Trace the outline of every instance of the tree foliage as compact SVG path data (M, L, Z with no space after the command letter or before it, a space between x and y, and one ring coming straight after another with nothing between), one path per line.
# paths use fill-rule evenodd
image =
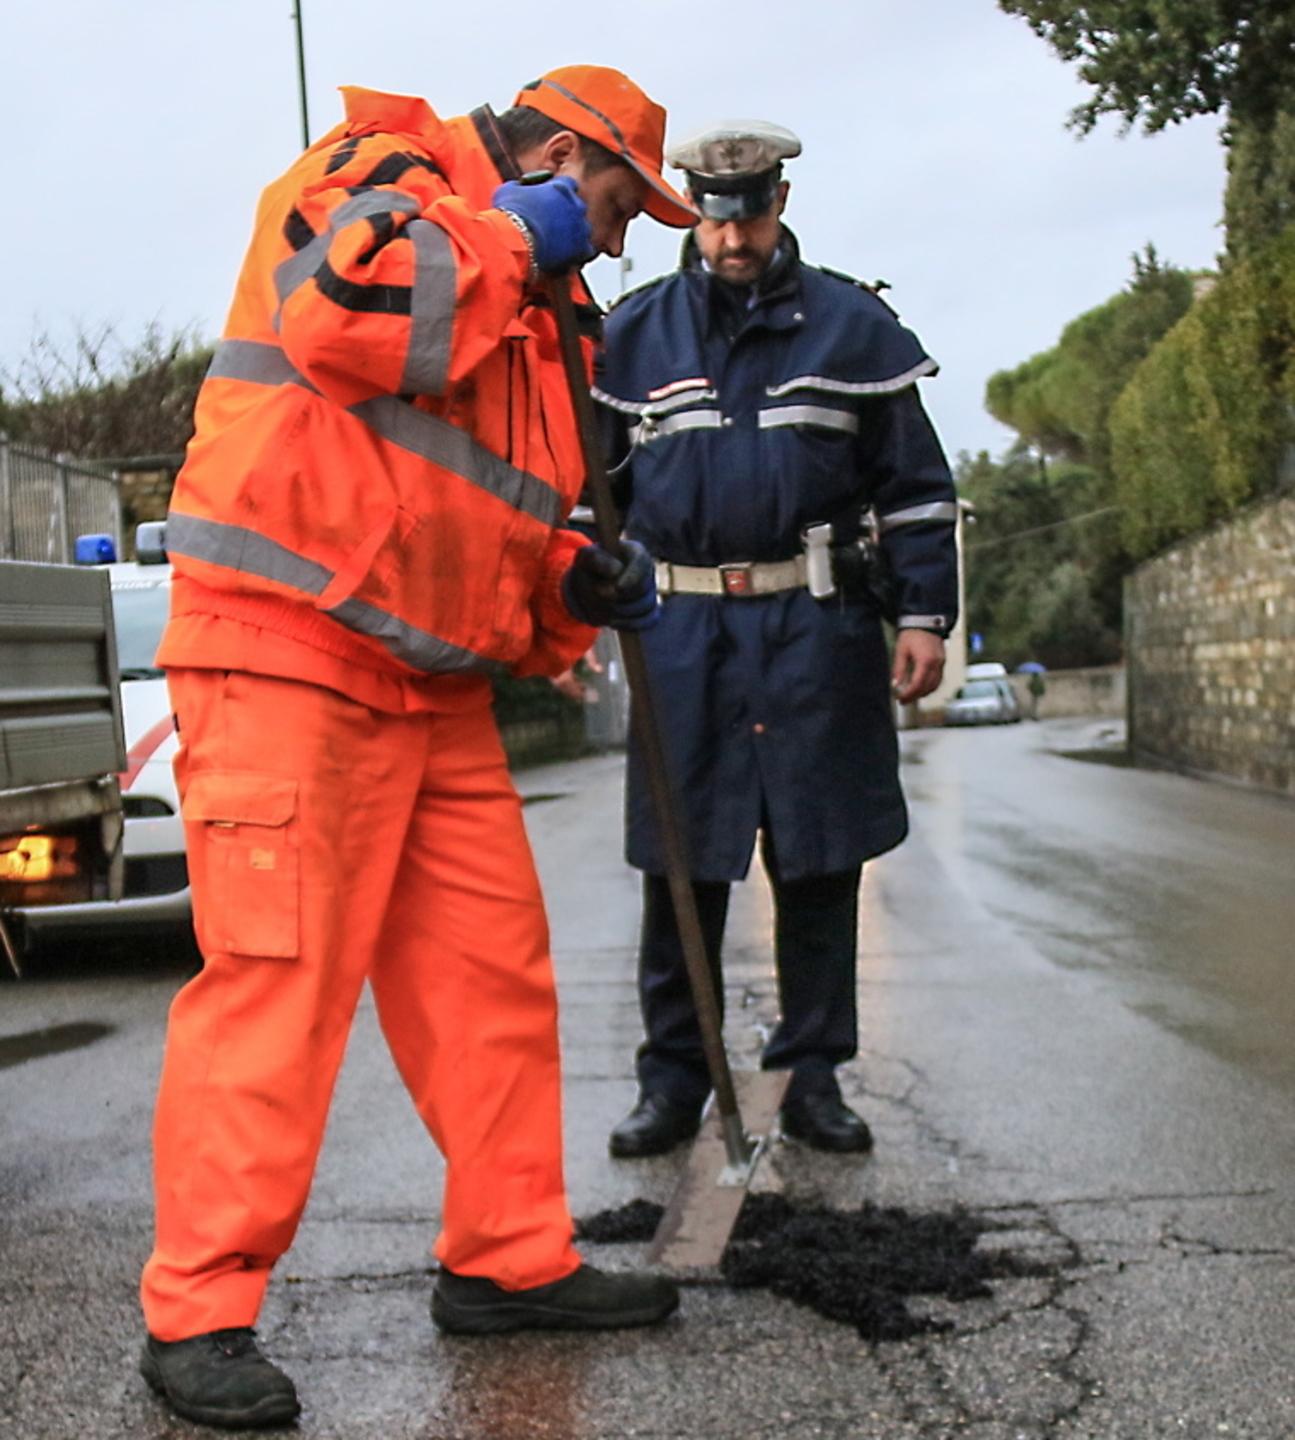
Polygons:
M985 454L959 456L957 471L958 490L975 505L975 522L966 535L966 601L968 628L985 636L987 654L1011 667L1030 658L1053 668L1107 664L1120 654L1119 576L1108 590L1103 590L1104 562L1116 529L1113 513L1096 503L1097 481L1091 468L1071 463L1050 465L1022 443L997 462Z
M1120 116L1128 129L1139 122L1149 134L1193 116L1226 112L1232 119L1266 129L1295 90L1295 7L1287 0L1094 0L1082 5L1059 0L999 0L1002 11L1019 16L1066 61L1076 63L1081 77L1094 91L1072 114L1070 124L1087 134L1105 113Z
M987 383L985 406L991 414L1048 455L1080 461L1105 472L1109 462L1108 422L1112 406L1134 370L1161 337L1186 313L1192 301L1192 277L1187 271L1162 263L1151 244L1143 254L1133 256L1133 275L1127 289L1068 323L1056 346L1029 359L1015 369L997 372Z
M68 346L61 346L46 335L36 337L26 358L13 370L0 373L0 427L11 436L56 453L88 459L181 453L193 431L193 403L213 353L186 330L168 336L152 325L137 342L125 343L110 324L95 330L80 329Z
M1252 256L1295 221L1295 107L1280 111L1270 126L1260 127L1238 122L1230 126L1228 152L1228 178L1224 201L1224 219L1229 260L1243 260Z

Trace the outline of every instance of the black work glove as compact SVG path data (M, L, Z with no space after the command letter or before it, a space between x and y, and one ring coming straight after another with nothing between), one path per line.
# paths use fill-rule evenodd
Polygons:
M562 582L562 595L567 608L576 619L588 625L626 630L642 630L656 623L659 617L654 562L648 551L634 540L621 540L619 554L614 554L595 544L583 547L578 551Z

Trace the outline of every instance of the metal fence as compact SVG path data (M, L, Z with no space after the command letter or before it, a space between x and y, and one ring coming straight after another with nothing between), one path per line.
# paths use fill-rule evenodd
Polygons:
M76 535L101 532L112 536L120 556L121 550L120 478L115 472L107 474L65 458L13 443L0 434L0 558L59 563L71 563Z

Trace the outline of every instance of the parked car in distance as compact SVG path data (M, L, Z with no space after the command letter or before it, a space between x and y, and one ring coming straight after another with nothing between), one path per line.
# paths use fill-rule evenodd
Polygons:
M1019 722L1022 718L1019 704L1011 685L1005 675L1000 677L970 678L945 705L944 724L949 725L1003 724Z
M120 777L124 815L124 882L122 899L79 902L17 911L28 942L63 932L189 926L191 911L183 826L171 763L178 744L165 679L153 661L168 614L171 574L162 545L162 523L140 526L137 542L138 562L108 564L128 765Z

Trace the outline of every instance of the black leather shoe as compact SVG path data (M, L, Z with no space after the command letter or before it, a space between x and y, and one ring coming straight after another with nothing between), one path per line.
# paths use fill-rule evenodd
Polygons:
M810 1093L785 1103L781 1111L781 1127L784 1134L821 1150L837 1152L866 1152L873 1148L873 1137L865 1121L834 1094Z
M250 1429L290 1423L301 1411L293 1381L260 1353L252 1328L229 1328L174 1342L163 1342L149 1336L140 1359L140 1371L151 1388L165 1399L177 1414L199 1423L232 1429Z
M659 1093L650 1093L643 1096L628 1116L610 1132L609 1151L612 1156L622 1158L643 1157L667 1152L678 1144L695 1136L700 1126L699 1110L680 1106Z
M673 1283L661 1277L635 1273L610 1275L586 1263L568 1276L551 1284L519 1291L507 1291L487 1278L461 1276L441 1268L433 1292L430 1311L437 1327L453 1334L477 1335L502 1333L522 1329L606 1329L649 1325L667 1318L679 1305L679 1292Z

